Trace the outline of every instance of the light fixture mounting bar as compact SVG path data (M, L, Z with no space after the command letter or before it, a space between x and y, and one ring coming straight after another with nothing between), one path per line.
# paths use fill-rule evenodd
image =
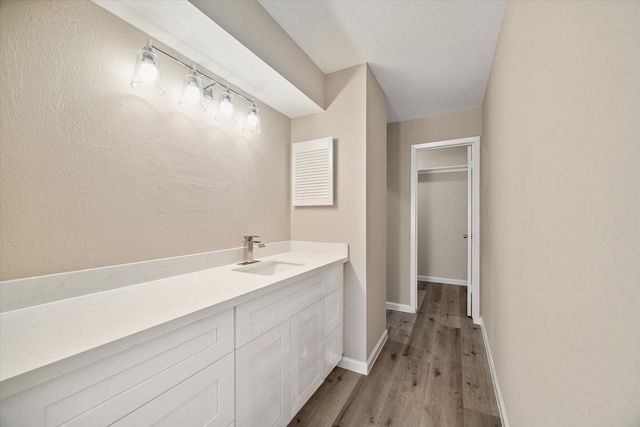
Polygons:
M215 79L203 73L184 62L168 53L164 51L156 46L151 44L150 47L154 50L156 50L161 53L179 63L191 70L195 71L198 74L221 86L222 87L239 96L249 102L254 102L255 99L249 98L229 87L221 83ZM213 86L213 84L209 84L211 85L206 86L204 90L205 91Z

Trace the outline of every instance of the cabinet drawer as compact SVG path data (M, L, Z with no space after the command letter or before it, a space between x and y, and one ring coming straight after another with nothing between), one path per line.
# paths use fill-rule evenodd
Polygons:
M229 354L220 360L208 366L118 421L111 426L118 427L135 427L149 425L156 427L172 427L176 426L187 427L227 427L234 419L234 354Z
M324 299L324 335L326 336L342 323L343 319L343 289L336 290Z
M330 275L328 270L263 296L251 300L236 307L236 350L262 334L290 318L295 314L323 298L326 294Z
M0 401L3 420L8 425L49 426L66 426L109 425L163 393L178 382L182 381L233 350L233 309L203 318L169 333L143 343L38 386Z

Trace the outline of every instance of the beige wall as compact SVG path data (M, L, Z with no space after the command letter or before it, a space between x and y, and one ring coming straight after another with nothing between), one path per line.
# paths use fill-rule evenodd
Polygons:
M293 119L291 123L291 142L297 142L329 136L334 138L334 205L322 207L291 207L291 235L293 240L305 240L348 243L350 260L345 266L345 306L350 308L345 311L344 352L346 356L359 360L366 360L365 350L366 340L366 154L366 65L361 65L327 75L325 97L328 107L325 112Z
M410 305L410 292L411 286L409 276L410 240L410 185L411 145L465 137L482 135L482 109L474 109L436 116L388 124L387 129L388 142L387 147L387 301L406 305Z
M417 222L418 232L417 265L418 275L457 280L467 280L467 241L462 237L467 231L467 171L420 175L418 179ZM467 147L450 147L437 149L417 151L417 166L419 170L442 167L466 165L468 161Z
M468 147L464 146L460 147L452 147L424 150L417 151L417 169L426 169L440 167L444 167L466 165L468 161Z
M266 242L290 239L289 182L290 120L259 102L264 133L257 137L246 137L236 130L223 130L214 124L212 107L205 114L185 113L177 104L185 69L161 56L166 93L162 98L137 94L129 84L136 54L147 36L90 1L0 2L0 152L0 278L4 280L241 246L242 234L259 233ZM239 110L247 107L238 99Z
M345 306L349 308L345 313L344 354L348 357L364 363L368 357L369 337L377 333L376 342L385 328L380 329L380 316L384 317L384 306L379 314L368 313L369 308L374 312L375 302L368 303L370 297L375 299L381 285L379 278L368 281L368 260L368 249L375 260L380 257L380 249L367 246L368 230L380 221L380 216L375 214L369 218L367 207L381 205L379 194L368 200L370 195L367 187L370 182L374 193L380 182L369 175L368 167L380 164L384 154L377 153L383 143L379 135L368 135L368 130L379 131L380 126L378 122L386 102L371 80L367 65L361 65L327 75L325 97L328 107L326 112L293 119L291 126L291 140L296 142L330 136L334 138L335 184L334 192L335 202L333 206L310 207L293 207L291 211L291 239L349 243L350 262L345 266ZM374 243L379 238L373 235ZM367 114L371 114L371 124ZM376 105L368 106L369 101ZM369 153L370 148L377 152Z
M371 70L367 66L366 84L367 88L366 117L366 136L367 140L366 153L366 196L367 210L366 214L367 302L367 337L366 354L370 355L386 327L386 172L387 136L386 132L387 120L386 97Z
M482 312L511 426L640 426L640 167L640 3L629 1L607 2L528 2L508 2L483 108L482 175Z
M441 173L420 175L418 179L418 201L417 205L418 237L417 265L418 275L467 281L467 240L462 237L467 233L467 171L459 172Z

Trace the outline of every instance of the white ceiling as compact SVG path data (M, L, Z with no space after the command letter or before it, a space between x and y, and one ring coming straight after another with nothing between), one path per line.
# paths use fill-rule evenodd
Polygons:
M440 0L365 0L258 0L264 8L321 69L325 74L367 62L388 98L388 123L479 107L482 103L505 7L505 0L448 1Z

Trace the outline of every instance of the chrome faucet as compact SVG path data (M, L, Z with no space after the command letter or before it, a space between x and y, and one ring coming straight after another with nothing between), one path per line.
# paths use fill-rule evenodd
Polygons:
M260 236L250 235L244 235L244 262L239 263L238 265L245 265L260 262L259 260L253 260L253 245L257 243L260 248L266 247L263 243L253 239L261 237Z

